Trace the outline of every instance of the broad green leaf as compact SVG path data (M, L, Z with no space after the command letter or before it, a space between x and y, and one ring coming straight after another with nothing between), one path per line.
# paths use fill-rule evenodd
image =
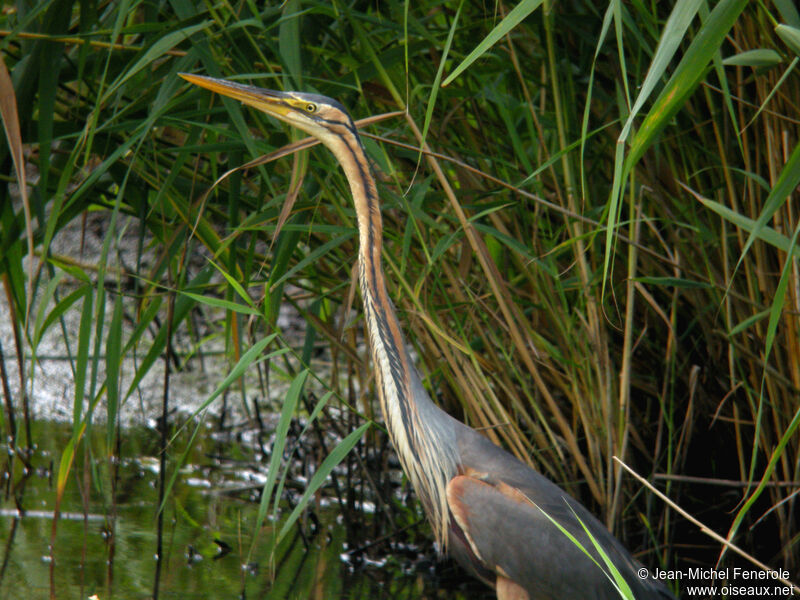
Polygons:
M706 75L708 66L714 56L719 50L730 30L747 4L747 0L720 0L698 31L675 71L657 99L631 142L630 153L625 162L627 170L640 160L642 155L652 144L658 134L673 118Z
M703 0L679 0L675 5L665 25L654 55L648 68L647 74L628 118L619 136L619 140L627 140L632 124L642 107L664 75L678 48L685 38L687 31Z
M725 66L741 66L756 67L773 66L780 63L782 60L779 54L771 49L752 49L726 58L722 61Z
M784 24L780 24L775 27L775 32L796 55L800 57L800 29Z
M182 294L194 300L199 304L203 304L214 307L219 308L237 313L255 316L259 316L262 314L259 311L251 307L228 300L189 292L179 292Z

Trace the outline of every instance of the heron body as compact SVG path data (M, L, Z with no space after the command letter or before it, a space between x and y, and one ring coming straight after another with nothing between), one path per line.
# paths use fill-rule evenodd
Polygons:
M637 600L674 598L662 583L636 573L642 567L588 510L543 476L433 404L408 353L396 313L387 293L381 261L382 225L378 193L361 140L352 119L341 104L325 96L295 92L278 92L207 77L181 74L187 81L240 101L283 120L319 139L336 156L349 182L357 218L359 238L358 273L380 404L389 435L408 477L419 496L440 548L447 552L472 573L496 589L499 600L567 599L615 599L621 596L597 547L612 561ZM582 549L565 534L565 530L581 545Z

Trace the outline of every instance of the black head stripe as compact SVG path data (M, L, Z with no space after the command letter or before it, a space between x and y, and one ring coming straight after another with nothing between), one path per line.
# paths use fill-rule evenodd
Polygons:
M295 93L291 95L297 99L307 102L318 104L326 104L341 111L349 117L349 113L341 103L329 97L323 95L303 92L304 93Z

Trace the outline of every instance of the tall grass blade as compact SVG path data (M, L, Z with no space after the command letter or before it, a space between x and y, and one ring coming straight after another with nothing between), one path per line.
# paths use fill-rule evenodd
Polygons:
M83 289L83 302L79 326L78 341L74 371L75 376L73 410L73 421L74 435L83 424L84 410L84 399L86 392L87 375L89 355L94 308L94 291L92 286L86 285Z
M278 37L278 45L280 53L286 67L286 75L284 83L288 88L302 89L303 84L300 45L302 38L300 32L301 4L300 0L289 0L283 3L283 17L280 23Z
M442 53L441 59L431 89L431 93L427 105L420 144L419 145L420 150L417 161L418 165L422 157L423 150L428 131L432 118L441 79L452 42L457 26L464 0L461 0L459 4L452 22Z
M748 123L746 127L749 126L758 119L762 112L768 105L776 93L780 90L782 85L787 81L794 72L795 68L800 61L800 57L795 57L785 70L781 77L761 103L758 109Z
M581 125L580 141L580 157L579 161L581 184L581 198L586 198L587 194L586 175L585 171L586 167L585 155L587 138L589 126L590 111L593 95L594 82L597 65L597 61L608 34L614 13L613 3L610 3L606 9L598 38L596 43L590 71L586 98Z
M178 293L194 300L197 304L201 304L235 313L252 316L261 316L261 313L255 308L228 300L189 292L182 291Z
M333 469L344 460L346 456L361 438L370 425L368 421L352 432L339 443L324 460L312 477L294 509L284 522L277 536L277 542L280 542L291 529L308 504L311 497L325 482Z
M281 414L275 432L275 438L271 452L266 481L263 487L256 520L255 533L249 555L252 555L258 540L258 534L262 527L272 501L273 491L283 456L288 432L301 395L304 384L309 374L308 370L304 370L295 377L291 383L282 407ZM279 498L275 497L275 511L277 512Z
M264 360L278 356L286 351L286 349L280 349L262 357L261 355L265 348L277 337L276 332L265 337L257 342L244 353L233 368L224 379L192 415L193 418L203 411L235 381L240 378L251 365Z
M767 377L766 368L773 345L778 324L784 308L788 283L795 263L790 251L784 263L779 282L769 311L770 315L767 328L764 355L765 368L762 376L761 391L759 401L759 418L764 402L764 385ZM772 452L769 462L756 488L738 512L729 531L727 539L732 540L747 513L755 501L759 498L771 476L790 438L794 433L800 423L800 409L798 409L787 429L783 434L779 443ZM794 231L789 250L795 249L800 233L800 223ZM758 446L754 444L751 460L751 478L756 464ZM756 438L761 424L760 417L756 422L757 431ZM719 557L724 556L725 548Z
M212 23L209 19L196 24L166 34L154 42L135 63L131 65L113 82L109 85L98 104L105 104L110 98L115 93L131 78L150 65L155 61L163 58L166 52L198 32L208 28Z
M654 141L660 132L680 109L706 74L707 66L718 51L728 32L746 5L746 0L721 0L702 25L698 34L692 41L679 64L631 141L630 148L626 158L622 142L625 138L620 135L615 152L613 182L607 210L607 226L605 239L604 276L603 291L610 266L610 257L613 239L621 208L620 197L623 187L633 167ZM697 11L697 4L688 3L681 5L682 10L674 21L670 22L669 41L664 44L662 53L656 53L660 65L653 71L654 77L650 84L655 85L655 75L660 76L670 58L682 27L688 27L693 6Z
M764 230L768 229L767 223L775 213L786 201L800 183L800 143L798 143L793 150L782 170L773 188L764 203L763 209L759 215L743 247L733 273L737 271L754 241L763 236ZM791 253L794 248L794 244L790 244L786 251Z
M446 87L504 36L512 30L523 20L542 4L543 0L522 0L518 5L514 7L498 25L479 43L443 82L442 87Z
M114 308L106 341L106 359L105 363L106 373L106 396L107 400L106 407L107 418L106 427L106 451L110 457L113 453L118 411L120 403L120 390L119 385L121 374L121 366L123 358L122 351L122 339L123 335L122 326L123 312L122 295L118 289L114 302Z
M794 414L792 419L771 454L770 458L757 487L747 499L737 513L727 535L727 540L731 541L738 531L745 517L766 488L768 483L789 443L795 435L800 425L800 408L798 408ZM720 560L727 550L725 546L720 554Z
M163 499L159 509L159 513L163 509L180 471L187 459L202 425L202 417L205 413L205 409L231 385L234 381L242 376L247 368L257 360L267 345L275 338L277 334L272 334L259 341L245 353L226 377L203 403L186 420L184 424L174 434L170 442L174 443L175 439L192 420L197 419L192 433L185 449L176 462L172 473L168 479L164 488ZM276 352L260 358L261 361L276 356Z
M40 295L32 332L30 347L34 360L35 360L36 351L42 335L47 329L46 324L48 316L52 315L52 311L48 314L47 310L52 302L56 293L57 287L64 281L64 274L58 273L50 279L42 294ZM61 309L61 314L72 304L69 303ZM74 296L76 300L80 296L79 294ZM51 323L57 316L48 321Z
M5 135L11 154L25 217L26 236L28 245L29 267L28 280L29 286L33 285L34 261L34 245L26 173L16 96L12 81L4 61L0 59L0 118L2 119ZM29 288L27 295L28 300L25 304L25 312L32 299L32 288ZM27 322L27 313L24 318Z
M124 398L123 402L131 396L164 350L167 340L167 327L160 327L157 332L149 349L138 365ZM188 316L195 303L194 299L180 294L176 299L173 317L173 329ZM126 345L125 352L133 346L156 316L160 303L153 303L144 314L141 322ZM211 267L206 267L189 283L188 289L201 288L207 284L212 274Z
M677 67L638 130L632 141L626 163L628 169L639 160L644 152L652 145L657 135L673 118L706 75L708 66L746 5L747 0L721 0L703 23Z
M627 140L635 119L658 83L664 76L680 45L684 40L688 29L702 3L702 0L679 0L675 5L664 27L655 52L648 68L647 74L638 95L620 135L619 139L623 141Z
M269 289L270 293L274 293L279 287L295 274L301 271L309 265L314 263L331 251L354 237L355 231L344 233L312 250L308 255L274 281L270 283Z
M532 501L528 499L549 521L601 570L612 583L622 598L626 600L635 600L629 586L616 567L602 548L588 530L585 525L577 515L573 514L580 524L604 562L609 571L604 570L603 567L578 539L560 523Z
M702 204L734 225L752 234L756 238L773 246L787 253L792 252L793 255L800 256L800 254L796 254L797 248L793 252L790 238L765 225L757 229L757 221L741 214L711 199L703 197L681 183L683 188L695 197Z

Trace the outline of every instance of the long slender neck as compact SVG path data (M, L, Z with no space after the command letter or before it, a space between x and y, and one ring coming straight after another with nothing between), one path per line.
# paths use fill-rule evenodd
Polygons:
M350 185L358 221L359 239L358 269L367 327L382 412L391 438L406 473L419 496L434 530L436 538L442 548L446 545L447 515L445 488L457 467L450 431L451 418L433 404L423 387L407 352L397 316L387 294L381 262L382 222L376 185L370 172L364 150L355 134L340 136L326 144L338 158Z

